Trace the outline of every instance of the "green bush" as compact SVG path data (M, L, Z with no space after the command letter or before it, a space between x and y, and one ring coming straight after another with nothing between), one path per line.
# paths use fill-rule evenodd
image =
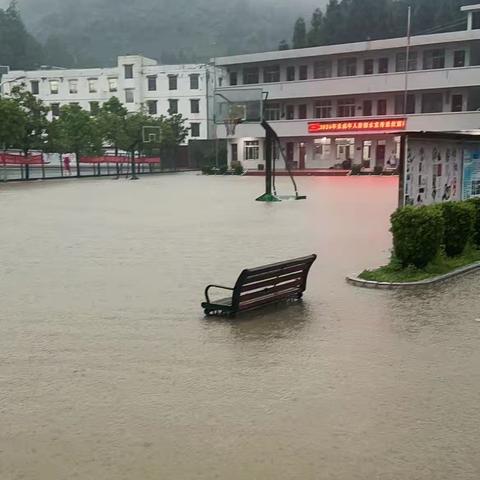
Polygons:
M374 166L374 175L382 175L384 171L383 167L379 165L375 165L377 166Z
M351 175L360 175L362 169L362 165L356 164L354 164L351 169Z
M472 198L468 200L468 204L469 203L474 206L476 215L475 218L475 226L473 240L476 246L480 247L480 198Z
M476 216L474 205L468 201L460 202L451 201L436 205L443 215L444 223L444 240L445 252L447 256L452 257L462 254L468 244L472 239L474 232Z
M244 173L244 169L242 165L240 164L239 164L235 166L233 170L235 175L242 175Z
M391 217L391 231L393 235L394 255L404 268L410 265L412 265L418 268L423 268L437 256L440 250L442 244L444 229L444 222L442 213L438 208L426 206L416 207L409 206L398 209Z

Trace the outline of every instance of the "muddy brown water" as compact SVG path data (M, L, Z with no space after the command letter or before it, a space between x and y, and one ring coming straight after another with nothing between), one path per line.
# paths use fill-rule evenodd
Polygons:
M262 192L262 178L214 178L185 174L148 177L136 182L108 179L0 185L0 292L0 480L94 479L99 480L216 479L242 480L391 479L478 479L480 475L480 321L479 275L475 274L423 291L394 292L357 289L344 283L344 276L385 262L389 254L388 217L396 206L396 178L303 178L298 181L309 200L271 205L251 201ZM303 304L271 308L234 320L205 319L199 305L207 283L232 284L242 267L258 265L314 252L320 256L313 268ZM286 178L278 181L283 193L290 189Z

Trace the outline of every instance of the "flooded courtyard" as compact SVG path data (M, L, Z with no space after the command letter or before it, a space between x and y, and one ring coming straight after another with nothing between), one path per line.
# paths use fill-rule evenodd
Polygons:
M398 201L396 177L302 178L298 182L308 201L261 204L252 200L263 192L263 179L243 177L204 177L193 174L150 176L139 181L92 179L0 185L0 292L0 480L93 479L97 480L220 479L239 480L396 479L479 479L478 445L480 441L480 319L479 274L474 274L434 288L402 292L362 290L345 284L344 276L387 262L390 247L389 218ZM200 304L207 283L233 284L241 269L312 253L317 253L303 304L268 308L232 320L204 318ZM279 190L289 194L289 179L278 179Z

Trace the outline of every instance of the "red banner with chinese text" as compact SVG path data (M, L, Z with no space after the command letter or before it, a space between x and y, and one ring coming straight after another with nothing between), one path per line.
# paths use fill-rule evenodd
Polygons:
M378 119L338 121L327 121L309 122L308 127L308 133L313 134L355 133L368 132L392 132L406 129L407 121L405 118L384 118Z
M23 156L25 155L16 154L0 153L0 165L42 165L44 162L42 154Z

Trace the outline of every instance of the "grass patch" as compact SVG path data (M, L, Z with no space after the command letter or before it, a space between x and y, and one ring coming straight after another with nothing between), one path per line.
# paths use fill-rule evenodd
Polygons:
M425 268L421 269L411 266L403 269L401 265L394 257L388 265L373 270L366 270L359 275L360 279L371 281L395 283L412 282L423 280L446 274L459 268L475 263L480 262L480 249L468 247L462 255L450 258L443 253L438 255L436 259L428 264Z

